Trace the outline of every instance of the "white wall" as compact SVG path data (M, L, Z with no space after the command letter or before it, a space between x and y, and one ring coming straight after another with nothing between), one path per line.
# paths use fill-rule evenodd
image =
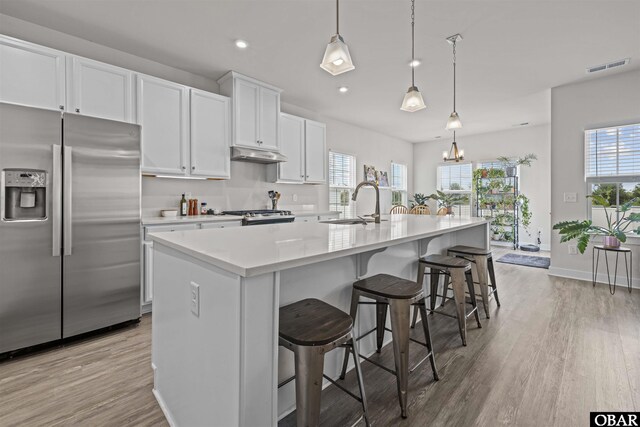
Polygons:
M143 216L158 215L160 209L176 207L182 193L191 193L193 198L207 202L210 207L222 209L249 209L263 208L269 204L267 191L273 189L282 192L280 206L294 209L309 208L324 210L328 209L328 189L326 185L314 185L274 184L267 182L267 166L241 162L232 162L230 181L206 181L144 177L142 181L142 198ZM221 76L203 77L132 55L5 15L0 14L0 30L3 34L125 68L217 93L219 89L215 79ZM405 141L322 116L303 108L287 104L287 92L282 95L283 100L282 111L327 123L327 144L329 148L354 154L357 159L357 182L362 180L362 164L371 164L382 170L389 171L391 160L406 164L409 168L408 182L411 186L412 154L412 145ZM374 206L373 191L364 190L359 197L357 209L358 214L368 214L373 212ZM384 191L382 199L383 212L390 207L390 191Z
M546 124L535 126L530 126L489 133L457 137L458 147L464 150L465 160L472 161L495 160L497 156L520 157L528 153L535 153L539 160L534 161L531 167L521 167L520 174L520 189L530 200L530 209L533 213L530 227L531 237L521 227L520 234L520 240L522 244L535 242L537 231L541 230L542 249L549 249L550 237L550 126ZM432 141L414 145L414 185L415 192L427 194L435 192L437 185L437 166L441 164L442 152L449 151L452 139L448 138L436 142Z
M551 112L552 116L551 137L551 175L552 179L551 194L551 216L552 224L563 220L584 219L587 215L587 204L585 198L587 188L584 178L584 131L589 129L640 122L640 71L631 71L553 88L551 92ZM588 279L591 269L590 247L584 255L569 255L567 245L560 243L558 234L554 231L551 244L551 272L560 275ZM576 192L578 196L578 203L567 203L563 201L565 192ZM629 242L637 258L640 254L639 239ZM634 275L638 278L638 269L634 268Z

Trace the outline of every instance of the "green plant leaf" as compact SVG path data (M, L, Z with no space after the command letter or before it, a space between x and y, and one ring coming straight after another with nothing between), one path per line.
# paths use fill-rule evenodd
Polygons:
M627 219L632 222L636 222L640 221L640 213L634 212L635 213L630 213Z
M593 202L592 201L593 204L605 207L610 207L610 204L608 200L603 196L599 194L593 194L588 196L587 197L587 198L591 198Z
M615 237L616 237L622 242L626 242L627 237L625 233L620 230L615 230L614 233Z
M586 234L584 234L578 238L578 241L577 248L580 253L583 254L588 246L590 239L590 235Z

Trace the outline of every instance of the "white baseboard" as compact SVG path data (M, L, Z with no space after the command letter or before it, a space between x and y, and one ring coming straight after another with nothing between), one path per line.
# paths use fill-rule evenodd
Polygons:
M151 312L152 310L152 303L147 303L149 304L143 304L141 307L141 314L146 314Z
M165 417L168 423L171 427L177 427L177 425L173 419L170 412L166 406L159 392L154 388L153 387L152 391Z
M592 274L590 270L588 271L559 268L551 266L549 269L549 275L559 277L575 279L589 282L590 284L592 281ZM627 287L625 270L623 265L621 271L619 265L617 286ZM595 282L607 284L607 274L602 272L601 268L605 268L601 265ZM632 288L640 289L640 278L632 278ZM613 273L612 275L612 281L613 279Z

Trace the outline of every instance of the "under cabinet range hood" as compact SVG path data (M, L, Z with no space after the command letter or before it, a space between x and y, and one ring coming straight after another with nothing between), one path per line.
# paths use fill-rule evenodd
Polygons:
M231 160L238 161L243 161L267 164L272 163L287 162L287 157L279 153L271 151L257 150L249 148L237 147L231 147Z

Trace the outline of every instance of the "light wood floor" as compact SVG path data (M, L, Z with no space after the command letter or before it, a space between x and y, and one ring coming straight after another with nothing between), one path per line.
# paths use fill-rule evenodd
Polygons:
M588 426L589 410L623 411L640 410L640 289L630 294L621 288L612 297L605 284L592 288L590 283L548 277L547 270L495 263L502 308L491 302L491 319L485 320L481 310L482 329L478 329L473 321L469 321L468 346L462 348L455 320L436 315L430 317L440 381L433 381L428 364L423 364L409 379L409 419L399 418L395 381L391 375L365 362L363 366L372 422L378 426L487 426L510 425L535 426ZM152 372L150 366L150 317L144 316L140 325L49 351L0 363L0 426L167 426L152 394ZM342 426L354 424L359 416L359 405L331 386L323 394L322 425ZM379 358L392 366L392 349L387 345ZM354 377L351 371L344 382L356 391ZM412 357L421 358L422 347L411 346ZM280 423L291 426L292 416ZM496 258L507 250L495 250Z

